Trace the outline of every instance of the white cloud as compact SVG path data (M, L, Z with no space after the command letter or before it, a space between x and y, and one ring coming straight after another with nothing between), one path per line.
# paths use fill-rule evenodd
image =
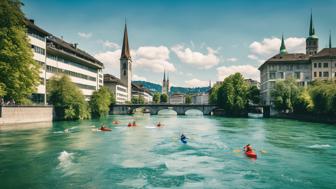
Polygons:
M223 81L223 79L230 75L238 72L242 74L245 77L243 78L249 79L249 78L260 81L259 77L260 77L259 71L256 67L249 65L239 65L235 66L226 66L218 67L217 70L218 81Z
M280 47L281 43L281 38L272 37L270 38L266 38L261 42L254 41L254 42L249 45L250 49L252 53L259 55L266 56L270 56L279 52ZM290 37L286 39L285 40L285 45L288 51L290 52L297 53L301 53L305 52L305 38Z
M162 72L165 70L169 72L175 72L176 70L175 66L169 60L169 54L170 52L168 48L164 46L157 46L159 47L151 46L142 46L144 47L140 47L135 51L133 53L134 61L133 61L135 66L143 68L148 69L154 72Z
M267 59L274 55L278 54L279 52L280 47L281 43L281 39L276 37L273 37L269 38L264 38L261 42L255 41L249 45L251 53L248 57L249 58L256 61L261 62L265 60L263 59ZM288 52L293 53L304 53L305 51L305 38L290 37L286 39L285 40L285 45Z
M164 71L164 68L168 72L175 72L176 70L174 64L170 62L169 58L169 50L167 47L163 46L156 47L152 46L144 46L139 48L136 50L131 50L132 61L135 68L140 68L147 69L151 71L159 73ZM97 53L94 57L103 62L105 67L104 72L113 74L117 76L119 75L120 63L121 49L116 50Z
M185 81L185 83L186 83L188 87L204 87L209 85L209 82L207 81L203 81L196 78L193 78L193 79Z
M92 33L78 32L78 35L83 38L87 38L87 39L91 37L92 35Z
M220 60L217 55L217 52L211 48L209 47L207 47L207 54L204 54L200 52L193 51L189 48L185 48L185 47L181 45L177 45L173 47L170 49L174 52L181 62L195 65L199 68L203 68L208 69L218 64Z
M145 77L139 76L135 74L132 76L132 80L137 81L147 81L147 79Z
M102 41L103 46L108 48L115 49L119 49L120 47L118 44L107 40L106 41Z
M225 59L230 62L236 62L238 59L234 57L229 58Z
M120 61L121 51L119 48L118 50L112 51L108 51L100 53L94 55L94 57L101 61L103 64L104 62L104 73L109 73L114 75L118 77L120 73Z

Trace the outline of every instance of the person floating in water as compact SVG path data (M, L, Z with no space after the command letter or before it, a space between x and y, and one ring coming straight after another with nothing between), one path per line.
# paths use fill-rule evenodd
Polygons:
M132 126L136 126L136 122L134 120Z
M162 126L160 122L157 124L157 128L158 127Z
M117 124L121 123L117 120L116 120L111 123L115 124Z
M244 151L247 152L252 152L253 150L250 144L248 144L244 147Z
M183 133L180 138L181 142L185 144L187 143L187 139L188 139Z
M131 127L132 125L132 123L130 121L128 124L128 127Z

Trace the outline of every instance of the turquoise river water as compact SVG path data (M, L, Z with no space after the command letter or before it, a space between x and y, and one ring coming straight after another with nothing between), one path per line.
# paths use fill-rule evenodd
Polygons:
M155 188L226 188L230 189L267 188L295 189L314 188L336 188L336 126L323 124L276 119L236 118L213 117L201 116L135 115L133 116L111 116L98 120L67 122L60 122L26 125L24 130L21 125L0 127L0 188ZM252 144L259 157L255 160L248 158L241 151L242 147L248 143ZM95 129L103 123L112 128L112 132L99 132ZM179 139L181 133L185 134L189 139L187 144L182 144ZM138 126L129 128L125 125L131 120L136 120ZM160 121L165 126L158 128L154 125ZM112 120L119 120L121 124L112 124Z

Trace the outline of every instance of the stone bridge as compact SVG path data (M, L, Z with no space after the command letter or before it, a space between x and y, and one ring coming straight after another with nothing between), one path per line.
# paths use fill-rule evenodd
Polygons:
M216 105L212 105L200 104L201 105L193 104L134 104L130 105L124 104L118 104L120 105L115 105L111 106L110 110L110 114L130 114L134 113L136 109L142 108L146 112L150 113L152 115L157 115L160 110L169 109L174 110L177 114L178 115L185 115L186 111L193 109L199 110L204 113L202 114L205 115L211 115L211 114L217 107Z

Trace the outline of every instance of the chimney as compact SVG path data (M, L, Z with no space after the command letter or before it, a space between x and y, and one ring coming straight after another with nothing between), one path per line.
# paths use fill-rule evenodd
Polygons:
M29 19L30 22L34 24L34 19Z
M78 43L75 43L73 44L75 49L77 49Z

